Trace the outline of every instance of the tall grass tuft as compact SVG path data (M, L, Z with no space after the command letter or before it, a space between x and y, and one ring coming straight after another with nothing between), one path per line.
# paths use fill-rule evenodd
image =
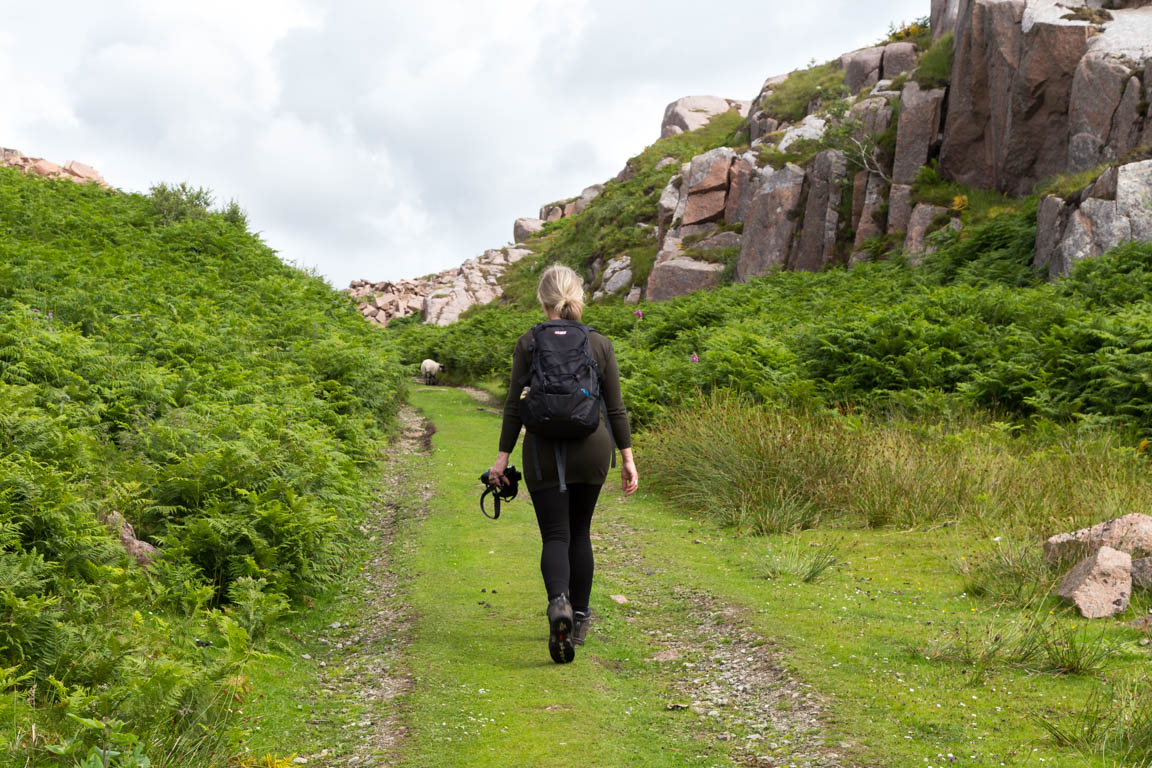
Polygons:
M918 419L844 416L826 412L756 405L744 397L721 393L700 397L698 407L672 413L641 439L646 463L659 491L692 512L714 516L722 523L750 533L785 533L824 524L911 528L965 521L991 536L1014 535L1025 542L1152 506L1152 478L1145 458L1113 431L1058 430L1052 435L1022 434L984 417L960 414L945 424ZM1013 580L1030 572L1051 575L1045 567L1015 550L1001 549L966 565L971 591L1019 601L1025 592L1047 594L1044 580L1015 587Z
M798 538L790 538L766 549L762 562L763 576L772 580L784 578L793 579L802 583L809 583L817 581L830 569L835 567L841 563L840 544L833 542L820 544L816 543L806 543Z
M1117 765L1148 765L1152 760L1152 681L1145 676L1122 679L1096 691L1072 714L1061 717L1048 713L1034 715L1035 719L1052 737L1058 745L1075 749L1087 758L1108 757L1119 761Z

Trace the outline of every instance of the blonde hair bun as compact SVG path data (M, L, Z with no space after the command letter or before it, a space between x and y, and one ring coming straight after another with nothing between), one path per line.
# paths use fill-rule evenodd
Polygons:
M562 264L554 264L547 268L541 277L537 294L538 300L546 313L555 314L564 319L574 322L580 322L585 304L583 282L574 270Z

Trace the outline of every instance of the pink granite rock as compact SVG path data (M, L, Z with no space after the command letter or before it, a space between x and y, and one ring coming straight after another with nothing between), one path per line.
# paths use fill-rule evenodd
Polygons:
M1075 566L1062 580L1056 591L1056 595L1073 602L1083 617L1091 619L1113 616L1127 609L1132 591L1132 557L1127 553L1104 546Z
M1152 516L1139 513L1135 513L1074 532L1057 535L1048 539L1044 546L1046 558L1052 562L1073 560L1095 552L1104 547L1120 550L1131 555L1145 556L1152 555Z

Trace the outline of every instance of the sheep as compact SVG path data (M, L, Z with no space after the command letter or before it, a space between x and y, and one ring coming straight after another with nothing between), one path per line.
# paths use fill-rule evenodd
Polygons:
M436 378L440 372L444 370L443 366L431 359L426 359L421 363L420 370L421 376L423 377L426 385L434 385L436 382Z

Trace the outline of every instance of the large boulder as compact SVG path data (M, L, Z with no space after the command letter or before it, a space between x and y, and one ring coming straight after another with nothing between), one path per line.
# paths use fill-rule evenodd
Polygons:
M945 89L922 90L917 82L911 81L904 86L898 123L897 143L892 178L894 184L912 184L923 165L928 161L931 148L940 132L941 112L945 94Z
M725 113L734 108L738 110L742 116L747 116L750 102L740 102L713 96L702 95L684 97L669 104L666 108L661 126L661 139L700 128L707 124L714 116Z
M907 233L912 211L912 186L908 184L893 184L890 189L889 196L889 209L887 223L887 233L892 234L899 232Z
M579 214L587 207L589 203L603 192L604 186L601 184L594 184L584 189L579 197L574 202L574 213Z
M674 220L680 202L683 177L678 175L671 178L665 187L657 204L658 244L662 246L664 239Z
M800 123L787 129L777 146L780 151L786 150L793 144L801 139L818 140L824 136L828 126L827 121L815 115L807 115Z
M529 239L543 228L544 222L536 218L520 218L515 220L514 225L514 242L519 243L523 242Z
M1123 612L1128 607L1132 590L1132 558L1128 553L1104 546L1077 564L1062 580L1056 591L1057 595L1074 603L1083 617L1091 619L1109 617Z
M796 270L817 271L834 261L837 232L840 224L841 196L847 173L847 158L841 150L824 150L815 157L809 175L809 188L802 229L789 263L789 268Z
M922 203L915 206L909 220L904 247L905 254L910 257L910 263L918 264L922 257L935 251L935 248L927 244L927 237L937 220L948 215L948 208ZM960 222L956 219L951 219L946 223L948 227L959 228Z
M682 194L688 195L682 218L682 225L687 226L710 222L722 218L726 207L729 177L729 170L735 158L735 152L729 147L720 147L692 158L690 167L682 182Z
M631 267L631 258L625 254L611 259L605 267L602 277L601 288L593 297L595 299L616 294L632 285L633 273Z
M1053 562L1066 562L1082 558L1106 547L1122 551L1133 556L1152 556L1152 516L1139 513L1135 513L1074 532L1057 535L1048 539L1044 546L1046 560Z
M736 280L741 281L767 273L772 268L784 268L787 264L799 216L803 208L806 171L795 164L789 164L767 176L753 195L744 225L740 254L735 273Z
M916 45L910 42L896 42L885 45L883 52L881 78L889 80L909 71L915 67L917 59Z
M1110 169L1080 193L1068 200L1053 196L1042 198L1038 210L1038 231L1034 264L1054 277L1068 274L1075 263L1083 259L1098 257L1109 249L1129 240L1152 240L1152 163L1152 159Z
M725 265L696 260L685 256L678 249L665 251L658 255L647 284L646 297L651 301L659 301L687 295L697 291L714 287L719 284Z
M884 47L870 47L843 54L840 58L840 63L845 72L845 85L850 93L855 93L865 87L872 87L879 81L883 58L885 51Z
M752 115L749 121L749 138L751 143L755 144L769 134L773 133L778 129L780 124L778 120L770 117L762 111L758 111Z

